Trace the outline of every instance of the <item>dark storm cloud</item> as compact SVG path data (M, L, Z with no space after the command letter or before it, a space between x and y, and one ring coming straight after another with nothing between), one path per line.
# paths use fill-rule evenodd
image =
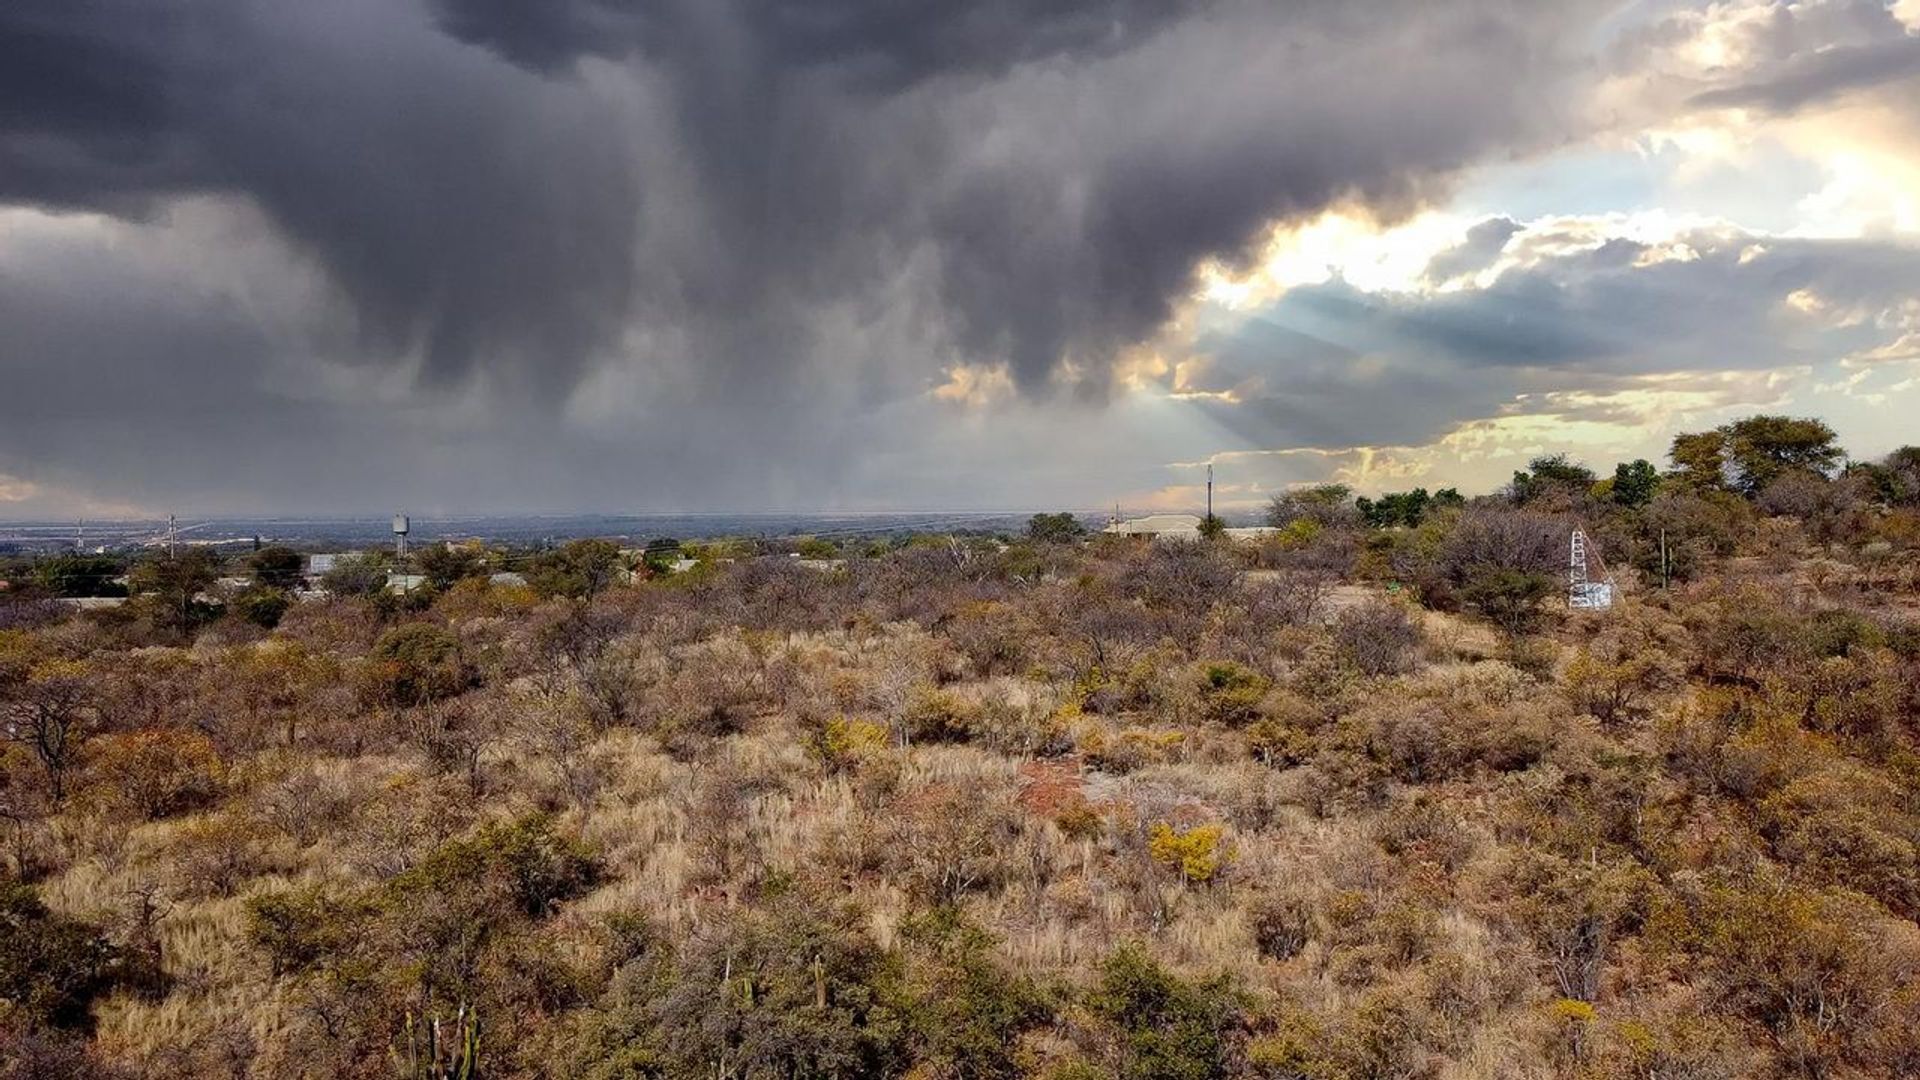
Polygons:
M1546 257L1504 272L1488 286L1441 293L1368 293L1340 280L1294 289L1243 327L1207 335L1198 344L1213 361L1197 388L1234 391L1238 400L1204 406L1247 447L1418 446L1431 442L1460 423L1497 415L1523 396L1565 391L1611 392L1634 387L1645 376L1759 374L1827 363L1890 343L1904 332L1898 311L1920 288L1920 247L1878 241L1761 239L1733 232L1685 236L1689 256L1651 258L1646 246L1616 239L1591 250Z
M1888 0L1810 0L1797 4L1770 7L1765 18L1744 21L1730 37L1735 50L1727 63L1706 73L1716 85L1692 96L1688 104L1696 108L1751 108L1782 114L1847 94L1883 90L1908 107L1916 99L1908 82L1920 74L1920 39L1892 11ZM1639 36L1642 43L1657 49L1685 42L1689 23L1684 19L1667 21Z
M1920 37L1907 36L1868 44L1841 46L1794 58L1759 80L1696 95L1691 104L1702 108L1759 107L1775 112L1786 112L1851 91L1904 82L1920 75Z
M0 10L0 142L0 201L147 215L165 198L194 192L234 192L258 203L296 245L319 259L351 303L370 358L417 357L427 381L462 378L504 356L552 368L552 379L520 379L521 387L568 384L592 346L614 331L626 315L638 187L618 146L594 136L617 119L584 94L501 69L382 4L193 4L169 0L19 0Z
M175 372L204 415L285 416L277 430L316 447L402 428L412 441L424 415L555 463L609 451L679 454L719 462L698 481L747 503L791 483L790 499L832 490L832 448L854 417L914 394L952 362L1005 363L1028 396L1045 397L1066 371L1087 398L1101 396L1114 352L1152 335L1189 291L1197 262L1240 259L1271 222L1357 201L1389 214L1416 206L1465 166L1564 138L1581 63L1566 50L1598 3L1190 0L1037 0L921 5L862 0L341 1L15 0L0 6L0 204L102 212L164 233L182 200L209 197L260 215L289 251L247 288L312 272L307 308L282 326L183 286L141 321L105 320L98 354ZM26 391L0 406L0 455L23 456L19 401L40 400L56 415L76 391L17 341L0 343L0 374ZM332 367L406 373L410 392L350 406L302 388L302 363L325 386ZM192 327L227 328L220 379L200 376L185 354L214 351ZM45 312L81 319L93 293L38 307L49 342L66 340ZM91 472L111 475L117 460L102 450ZM13 274L60 280L16 259ZM217 241L193 256L220 261Z
M432 0L446 28L458 37L487 45L513 61L545 70L560 70L583 56L618 58L637 53L664 60L681 51L712 46L719 35L766 68L821 71L847 86L889 92L941 74L1003 71L1020 62L1063 54L1112 53L1212 0L980 0L972 3L906 4L885 0L763 0L754 4L711 0L561 0L533 5L515 0Z
M1463 242L1434 256L1425 270L1424 276L1428 281L1438 284L1485 269L1495 263L1504 250L1507 243L1521 228L1520 224L1510 219L1498 217L1483 221L1470 228Z

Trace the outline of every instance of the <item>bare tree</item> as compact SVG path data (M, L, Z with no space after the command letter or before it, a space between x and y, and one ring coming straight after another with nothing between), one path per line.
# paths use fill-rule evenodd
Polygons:
M62 663L37 673L9 689L0 714L0 732L7 740L27 746L42 767L52 799L57 803L65 797L67 775L74 763L94 715L93 692L80 671Z

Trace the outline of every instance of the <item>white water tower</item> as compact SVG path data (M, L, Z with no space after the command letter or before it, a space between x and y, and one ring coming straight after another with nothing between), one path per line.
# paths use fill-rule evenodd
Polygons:
M395 536L396 550L397 557L404 558L407 552L407 539L410 528L410 524L408 516L404 514L395 514L392 520L392 531Z

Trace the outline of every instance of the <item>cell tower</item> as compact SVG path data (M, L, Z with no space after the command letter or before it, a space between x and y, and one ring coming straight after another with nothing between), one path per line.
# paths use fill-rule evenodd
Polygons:
M1617 591L1614 579L1596 553L1583 529L1575 528L1571 534L1570 549L1568 605L1572 609L1608 610L1613 607Z

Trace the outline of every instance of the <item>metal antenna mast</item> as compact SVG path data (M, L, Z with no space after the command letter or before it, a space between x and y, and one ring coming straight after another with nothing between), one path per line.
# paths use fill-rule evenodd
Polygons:
M1210 522L1213 517L1213 464L1209 462L1206 468L1206 517Z
M1602 564L1600 568L1602 581L1593 581L1589 572L1589 539L1583 529L1575 528L1571 534L1570 547L1568 605L1573 609L1608 610L1613 606L1616 590L1614 579Z

